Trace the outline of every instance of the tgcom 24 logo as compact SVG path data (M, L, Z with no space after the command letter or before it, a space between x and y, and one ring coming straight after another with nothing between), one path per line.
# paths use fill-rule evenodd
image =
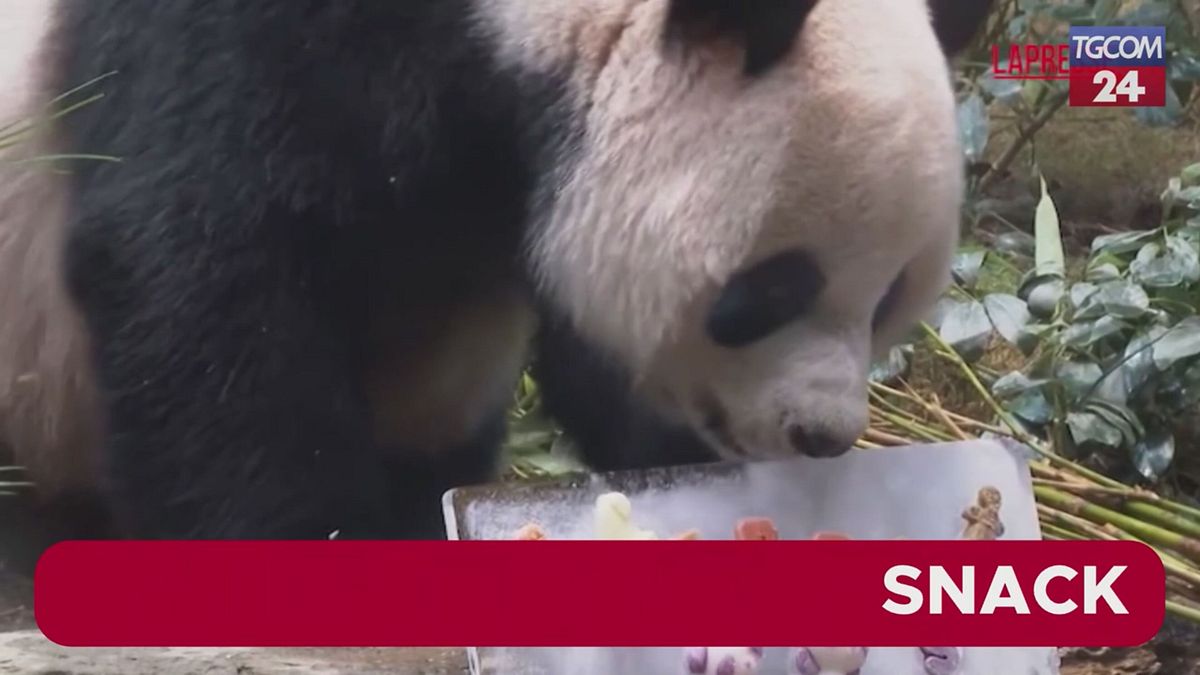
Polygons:
M992 76L999 80L1065 80L1069 82L1069 105L1081 107L1162 107L1166 105L1167 69L1165 27L1121 27L1071 26L1066 44L1016 44L1003 48L997 45L992 47Z

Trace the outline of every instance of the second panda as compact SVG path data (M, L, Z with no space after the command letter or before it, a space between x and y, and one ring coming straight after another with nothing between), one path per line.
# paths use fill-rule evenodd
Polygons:
M987 16L985 0L558 0L351 0L330 3L27 0L0 9L0 124L36 114L51 97L98 77L103 97L39 130L6 159L49 155L106 155L120 162L73 160L66 175L35 163L0 164L0 432L14 462L28 467L43 505L82 500L103 510L119 534L152 538L438 537L438 496L448 487L492 476L510 392L531 338L549 407L596 467L613 468L715 457L833 456L847 450L866 425L866 374L870 361L927 310L944 287L957 236L963 179L948 62Z

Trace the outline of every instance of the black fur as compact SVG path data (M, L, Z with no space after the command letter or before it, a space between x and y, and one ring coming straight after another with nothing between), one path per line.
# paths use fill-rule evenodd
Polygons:
M649 408L630 396L631 385L628 375L616 361L588 343L572 329L566 321L548 311L537 339L537 348L533 369L547 412L558 420L576 442L586 462L600 471L703 463L717 460L716 452L687 427L671 424L653 414Z
M768 70L786 56L794 44L808 15L818 0L671 0L665 33L669 41L679 38L687 40L702 39L704 32L734 34L742 41L745 51L745 73L750 76L756 76Z
M968 47L985 23L991 11L993 0L929 0L935 31L946 55L956 55Z
M750 76L760 75L774 66L790 51L801 32L805 21L820 0L671 0L665 34L669 43L683 39L684 43L713 34L732 34L742 41L745 51L745 73ZM964 50L979 32L990 12L994 0L929 0L935 31L945 53L952 56Z
M826 286L827 281L814 256L801 248L780 252L734 275L725 285L710 311L706 324L707 333L717 345L733 349L746 347L767 337L787 325L799 319L811 309Z
M521 83L491 66L485 46L465 36L466 0L170 0L123 0L119 2L63 2L56 41L63 49L53 85L61 91L109 71L104 99L64 118L62 151L114 154L122 163L81 163L74 172L66 261L70 285L91 330L109 429L106 452L120 524L139 537L276 538L436 536L437 497L445 487L485 478L493 466L502 410L476 443L443 450L438 461L416 459L431 453L373 447L362 378L374 355L368 335L381 322L419 325L432 309L456 306L484 289L520 283L519 244L536 158L520 130L565 128L545 118L560 90L554 81ZM521 99L542 117L540 126L522 118Z

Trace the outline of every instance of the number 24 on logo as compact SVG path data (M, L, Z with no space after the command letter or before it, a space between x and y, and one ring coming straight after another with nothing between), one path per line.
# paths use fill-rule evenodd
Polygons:
M1116 74L1110 70L1102 70L1095 73L1092 83L1101 85L1101 89L1094 98L1095 103L1118 103L1118 95L1123 96L1131 103L1137 103L1146 92L1146 87L1139 85L1139 72L1131 69L1118 83Z

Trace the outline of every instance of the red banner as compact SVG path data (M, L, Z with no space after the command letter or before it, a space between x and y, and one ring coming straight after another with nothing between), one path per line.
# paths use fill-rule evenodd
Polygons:
M952 644L963 646L1124 646L1144 643L1158 631L1164 618L1165 577L1162 563L1150 547L1128 542L923 542L919 541L637 542L331 542L69 542L50 549L39 563L35 581L35 616L48 638L65 646L592 646L661 647L706 644L873 646Z

